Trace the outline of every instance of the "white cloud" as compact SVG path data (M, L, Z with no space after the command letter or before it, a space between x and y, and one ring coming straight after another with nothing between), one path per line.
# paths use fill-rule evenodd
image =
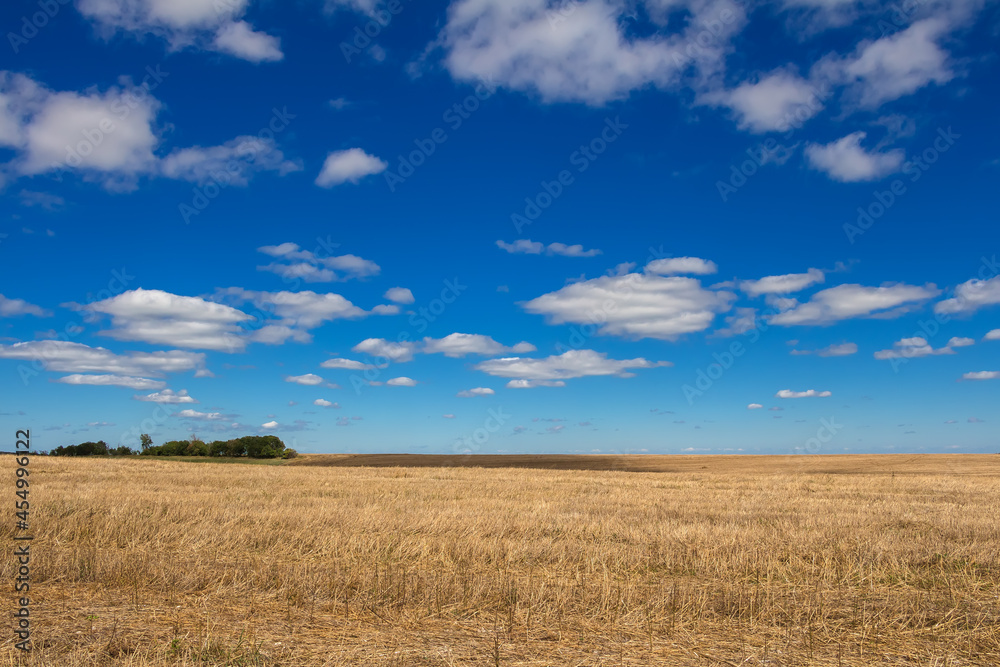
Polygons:
M848 356L857 353L858 349L857 343L832 344L819 350L814 351L808 350L792 350L789 354L796 355L810 355L815 354L821 357L833 357Z
M750 296L754 297L764 294L785 294L797 292L811 286L825 281L824 272L818 269L810 268L806 273L788 274L767 276L757 280L744 280L739 282L739 288Z
M254 136L239 136L221 145L206 147L196 146L174 150L159 162L159 173L169 178L204 184L214 180L227 186L246 186L255 173L273 171L283 175L303 169L300 164L287 159L272 139L265 140Z
M848 84L847 99L865 108L876 108L885 103L910 94L932 83L945 84L955 76L950 69L948 53L938 46L937 41L948 32L949 22L940 16L917 21L904 30L860 45L852 55L841 59L828 59L818 64L814 70L819 77L828 79L837 84Z
M273 62L283 60L283 55L278 38L256 31L245 21L237 21L226 24L218 29L212 44L219 51L256 63L267 61Z
M965 337L953 337L948 340L947 346L952 348L957 347L962 347L971 346L975 344L975 340L971 338Z
M417 385L417 381L405 376L401 376L395 378L389 379L386 383L387 386L400 386L411 387Z
M752 403L747 406L747 409L751 410L762 409L763 405L756 403Z
M536 351L536 346L523 341L511 347L505 346L488 336L476 334L453 333L443 338L437 339L426 337L423 340L422 352L427 354L441 353L448 357L457 358L472 354L487 356L508 353L523 353Z
M524 389L542 386L547 387L565 387L565 382L560 380L556 381L536 380L516 379L514 380L510 380L505 386L512 389Z
M894 343L892 349L878 351L874 353L874 358L881 360L904 358L917 358L935 355L949 355L955 353L953 348L974 345L975 341L969 338L952 337L943 348L934 349L923 337L913 337L902 339Z
M208 413L204 412L200 412L192 409L184 409L175 414L175 416L185 419L191 419L205 421L220 421L225 420L228 418L220 412L212 412Z
M606 354L586 349L568 351L560 355L555 355L544 358L511 357L488 360L479 363L472 368L494 376L536 381L555 380L562 380L590 376L601 376L616 375L622 377L630 377L634 375L629 369L638 368L649 368L671 365L667 362L652 362L640 357L628 360L609 359Z
M806 146L805 154L812 167L826 173L834 180L842 182L855 182L876 180L895 172L901 167L906 153L900 148L881 152L877 150L867 151L859 144L867 135L862 131L857 131L828 144L823 145L811 143Z
M650 85L665 88L677 85L686 72L703 80L721 74L731 37L741 29L746 15L738 4L715 2L648 3L644 8L660 30L648 37L628 35L634 8L622 3L611 3L598 0L575 2L564 12L546 0L459 0L449 6L446 23L437 41L445 48L444 65L457 80L495 82L511 89L537 94L544 102L575 101L596 105L627 96L632 90ZM718 36L707 31L702 25L718 26ZM684 26L667 33L668 23ZM684 12L683 21L675 21L679 10Z
M395 315L400 313L400 306L393 304L380 304L372 307L371 313L377 315Z
M261 426L262 429L274 429L278 427L279 423L276 421L268 421L270 422L263 423Z
M786 389L778 391L775 395L776 398L786 399L812 397L828 397L833 394L829 391L817 391L812 389L804 391L794 391Z
M160 290L147 290L140 288L77 308L111 316L113 328L99 333L119 340L136 341L186 348L234 352L243 351L247 340L240 336L239 324L251 319L249 315L229 306L195 297L180 296Z
M683 334L706 330L711 324L716 314L728 311L736 295L725 291L712 291L705 289L697 279L685 277L664 277L649 273L630 273L620 276L605 276L568 285L557 291L543 295L525 303L523 307L527 312L546 315L550 324L576 323L596 325L598 334L638 338L651 338L672 340Z
M172 49L177 50L190 47L225 53L253 62L281 60L282 56L277 38L256 31L244 21L239 20L248 8L249 0L226 0L222 3L202 0L78 0L77 7L81 14L95 23L96 27L107 37L119 31L129 32L141 38L148 34L165 38Z
M18 317L26 315L30 315L38 317L48 317L52 316L52 312L32 304L20 299L10 299L0 293L0 317Z
M695 257L676 257L655 260L646 265L645 270L648 272L663 275L690 274L701 275L709 275L717 272L717 266L714 262Z
M373 261L349 254L339 256L321 257L312 252L302 249L295 243L287 242L274 246L261 246L258 251L283 261L286 263L274 263L264 266L257 266L258 270L272 272L288 279L299 278L307 282L320 282L343 281L374 276L380 273L381 267Z
M452 414L443 414L442 417L446 419L454 419L456 415Z
M134 400L159 403L164 404L178 404L197 403L198 401L191 397L186 390L182 390L175 392L169 389L165 389L161 391L143 396L138 395L133 396Z
M274 316L265 322L265 326L251 333L250 341L279 345L289 339L307 343L313 339L308 331L327 322L344 319L360 319L370 314L337 293L318 293L308 290L293 292L288 291L274 292L253 291L233 287L217 291L217 299L231 298L239 302L251 301L260 309Z
M891 318L900 316L915 306L936 296L940 292L933 285L917 286L903 284L885 285L878 287L868 287L856 284L844 284L815 293L810 300L769 318L769 323L781 326L808 325L827 325L841 320L861 317L880 318Z
M455 396L462 397L474 397L479 396L494 395L495 391L491 388L479 387L460 391Z
M755 133L778 131L785 132L791 127L796 127L819 112L823 107L813 85L795 74L786 70L777 70L755 82L746 82L729 91L717 91L703 95L701 99L704 103L728 107L734 111L740 128Z
M329 401L324 399L315 399L313 404L320 407L329 408L339 409L340 407L338 403Z
M1000 340L1000 329L993 329L986 334L983 339L985 341L991 341Z
M365 370L375 368L375 366L357 361L344 358L332 358L326 361L325 361L320 364L321 368L351 370Z
M984 307L1000 304L1000 276L995 276L987 280L973 279L959 285L955 289L953 298L947 299L935 304L934 311L937 313L953 315L968 315Z
M386 291L383 296L387 299L395 303L402 304L410 304L414 303L415 299L412 293L408 288L398 287L393 287Z
M1000 379L1000 371L979 371L977 372L969 372L962 375L962 380L983 380Z
M592 257L602 254L602 250L596 249L584 250L581 244L570 245L554 242L546 246L539 242L534 242L527 239L520 239L508 244L501 240L495 241L498 247L512 254L541 254L558 255L570 257Z
M302 385L313 386L321 384L325 381L323 378L314 374L305 374L298 376L286 376L285 381Z
M138 390L150 390L162 388L166 383L162 381L136 377L113 375L74 374L60 378L54 381L65 384L78 385L113 386L118 386Z
M357 183L364 177L381 173L387 168L388 163L372 155L359 148L353 148L345 150L330 152L327 156L320 173L315 180L317 186L328 188L348 182Z
M128 376L145 375L158 375L195 370L204 366L205 354L181 351L131 352L119 355L101 347L93 347L69 341L42 340L15 343L11 345L0 345L0 358L40 361L48 371L75 373L105 373Z
M379 338L370 338L364 340L353 347L351 351L367 354L375 358L383 358L389 361L398 363L411 361L415 350L415 344L411 342L403 342L395 343Z

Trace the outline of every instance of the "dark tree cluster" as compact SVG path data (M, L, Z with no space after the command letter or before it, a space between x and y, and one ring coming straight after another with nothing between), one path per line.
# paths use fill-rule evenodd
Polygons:
M180 440L170 441L158 446L153 446L151 437L144 433L141 437L142 452L137 452L126 446L111 448L103 441L82 443L78 445L60 446L51 451L50 455L61 456L124 456L140 454L147 456L190 456L268 458L293 458L298 455L295 450L287 447L277 436L245 436L225 441L217 440L207 444L194 436L189 440Z

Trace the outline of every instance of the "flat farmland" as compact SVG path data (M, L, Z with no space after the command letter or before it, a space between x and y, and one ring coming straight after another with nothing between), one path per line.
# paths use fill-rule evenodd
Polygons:
M274 466L216 465L140 458L88 459L32 458L31 611L35 651L26 656L14 650L12 629L0 644L4 664L47 665L475 666L766 665L1000 665L1000 455L958 455L763 457L421 457L409 455L317 455ZM13 583L16 564L4 558L2 577ZM0 524L5 544L13 544L13 521ZM11 585L6 606L15 607Z

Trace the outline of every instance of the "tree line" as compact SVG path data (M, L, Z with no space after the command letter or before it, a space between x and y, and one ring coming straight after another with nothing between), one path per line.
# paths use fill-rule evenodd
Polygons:
M257 436L244 436L224 441L220 440L207 443L193 436L188 440L176 440L154 445L151 437L146 433L140 436L141 450L137 451L124 445L112 449L103 440L96 442L86 442L75 445L60 446L50 451L48 455L59 456L193 456L220 457L277 458L291 459L298 455L295 450L288 447L275 435Z

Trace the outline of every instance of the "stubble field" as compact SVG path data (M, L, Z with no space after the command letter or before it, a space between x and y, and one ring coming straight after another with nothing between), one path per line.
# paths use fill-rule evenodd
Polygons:
M1000 456L781 457L626 457L574 465L547 461L509 462L530 467L429 467L428 462L304 457L294 465L252 466L127 459L33 459L31 465L32 562L31 615L35 650L28 656L14 649L12 626L0 640L2 663L70 667L86 665L437 666L790 665L1000 665ZM15 564L10 554L2 561L8 609L13 611ZM4 544L12 545L13 518L0 523Z

